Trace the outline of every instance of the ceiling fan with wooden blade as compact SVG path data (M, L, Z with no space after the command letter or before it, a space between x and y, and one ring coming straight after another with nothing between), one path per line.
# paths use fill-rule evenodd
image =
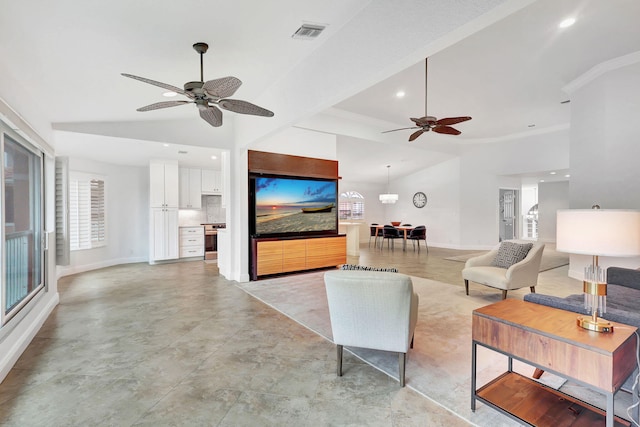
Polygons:
M231 76L210 80L205 82L203 76L203 54L207 52L209 46L205 43L200 42L193 45L194 50L200 54L200 80L184 83L184 89L168 84L129 74L121 73L126 77L144 82L188 97L190 101L179 100L159 102L138 108L137 111L143 112L189 104L195 104L199 110L200 117L212 126L217 127L222 126L222 111L217 107L237 113L269 117L275 116L273 112L243 100L229 99L243 83L238 78Z
M439 119L433 116L429 116L427 113L427 86L428 82L427 78L428 74L428 57L425 60L425 116L420 118L411 118L409 119L415 123L415 126L408 127L390 130L382 132L383 133L412 129L419 129L410 135L409 142L413 141L425 132L432 131L438 133L453 135L459 135L461 132L450 126L452 125L466 121L471 120L469 116L454 117Z

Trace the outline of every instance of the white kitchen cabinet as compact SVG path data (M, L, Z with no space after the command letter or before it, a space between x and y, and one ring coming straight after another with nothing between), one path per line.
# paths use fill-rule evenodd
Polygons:
M202 207L201 200L202 191L201 186L201 169L185 168L179 168L179 207L187 209L199 209Z
M212 195L221 195L223 192L223 184L222 175L220 171L211 170L207 170L203 169L201 174L202 178L202 194Z
M180 227L179 235L180 237L180 246L179 250L180 254L180 258L200 257L204 257L204 226L191 226L189 227Z
M150 257L149 262L152 263L159 261L177 259L179 256L179 243L178 208L152 208L150 218Z
M178 166L177 162L152 160L150 163L150 207L154 208L158 207L177 208L179 201L179 187Z

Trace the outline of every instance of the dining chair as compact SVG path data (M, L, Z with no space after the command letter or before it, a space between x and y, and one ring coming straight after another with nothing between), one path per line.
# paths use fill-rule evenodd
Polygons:
M428 254L428 247L426 237L426 228L423 224L414 228L407 237L407 240L412 240L414 250L415 252L416 242L418 247L418 252L420 252L420 241L423 240L425 241L425 246Z
M403 235L400 231L391 225L385 225L383 228L383 241L381 246L381 250L384 246L384 242L385 238L387 241L388 249L391 245L391 249L394 250L394 243L395 239L402 239Z
M371 223L370 226L370 231L369 246L370 248L371 239L374 238L374 247L378 246L377 245L377 241L379 237L382 237L382 230L378 228L379 224L377 223Z

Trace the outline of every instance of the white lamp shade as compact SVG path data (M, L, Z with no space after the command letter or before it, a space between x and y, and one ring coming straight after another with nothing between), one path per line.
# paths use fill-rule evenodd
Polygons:
M398 194L386 193L384 194L380 194L379 196L379 200L384 204L391 204L395 203L398 199Z
M557 224L556 251L587 255L620 257L640 255L640 211L634 210L600 209L571 209L569 210L557 210Z

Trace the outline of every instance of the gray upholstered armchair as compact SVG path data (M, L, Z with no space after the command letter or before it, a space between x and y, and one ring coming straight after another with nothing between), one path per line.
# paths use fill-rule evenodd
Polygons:
M325 273L324 277L334 343L337 345L337 375L342 377L342 355L344 346L381 350L399 353L399 378L401 386L405 386L405 376L406 354L413 343L413 337L417 321L418 303L418 296L413 290L411 278L403 274L389 272L333 270Z
M466 295L469 295L469 281L481 284L502 290L502 299L506 299L507 291L517 289L524 287L530 287L531 292L535 292L542 255L545 245L539 242L530 242L519 240L509 240L501 243L533 244L524 258L514 263L504 263L499 266L493 265L496 258L499 252L500 246L483 255L469 259L466 263L462 273L465 284Z

